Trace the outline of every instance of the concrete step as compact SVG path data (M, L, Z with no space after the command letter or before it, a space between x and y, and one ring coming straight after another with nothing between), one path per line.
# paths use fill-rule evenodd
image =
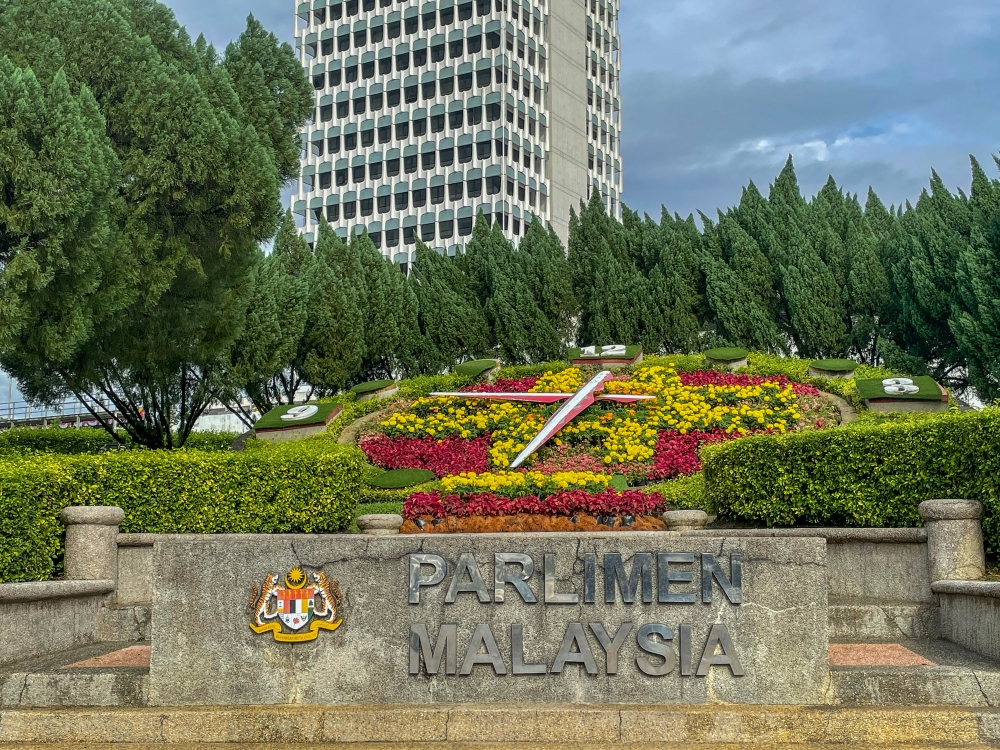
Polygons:
M6 666L0 670L0 709L119 706L145 706L148 695L149 663L149 642L113 642L92 644Z
M831 644L831 702L843 706L961 706L973 708L1000 707L1000 663L945 641L937 640L900 640L890 644ZM838 653L847 653L845 661L851 661L851 648L857 651L857 661L868 662L852 666L838 661ZM903 652L908 652L913 659L908 659Z
M60 746L98 748L102 744L123 747L255 747L264 748L315 747L458 750L465 748L573 748L577 750L622 748L701 748L705 750L746 747L802 750L837 745L860 748L994 748L1000 740L1000 712L938 707L876 708L773 706L510 706L285 707L49 709L0 711L0 747Z

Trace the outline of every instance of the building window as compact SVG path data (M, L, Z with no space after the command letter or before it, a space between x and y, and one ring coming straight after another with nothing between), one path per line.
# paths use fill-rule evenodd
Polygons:
M366 129L361 132L361 143L362 147L370 147L374 145L374 129Z
M465 145L459 146L457 150L459 163L464 164L472 161L473 153L473 148L472 144L467 144Z
M395 206L396 210L405 210L408 208L408 204L409 194L405 192L395 194Z
M408 174L416 172L417 166L417 155L411 155L403 158L403 162L404 172Z
M415 15L405 19L405 34L411 34L416 33L418 29L419 20L418 16Z
M407 138L409 134L409 122L401 122L395 124L396 134L396 140L402 140Z
M405 244L410 245L415 244L415 236L416 226L412 227L403 227L403 239Z
M469 108L467 111L467 120L469 125L472 126L480 125L482 121L482 106Z
M387 176L392 177L398 176L400 171L400 162L399 158L387 160L386 165L386 172Z
M389 108L399 106L400 102L401 93L399 88L388 90L387 95L387 105Z
M497 176L491 176L486 178L486 183L487 195L496 195L500 193L502 182L501 178L498 174Z
M421 188L412 190L412 206L415 208L419 208L426 205L427 197L427 192L426 188Z
M384 28L382 25L371 28L370 33L370 39L372 44L378 43L383 41Z
M366 109L366 98L364 96L353 99L353 103L354 101L353 111L355 115L364 114Z
M383 170L383 166L381 162L377 162L369 165L369 179L374 181L381 179Z
M482 34L478 34L475 36L470 37L466 40L467 44L467 48L470 55L478 53L482 50Z
M515 236L520 234L520 220L514 217L513 222L512 232Z
M481 88L484 87L489 86L491 82L491 72L489 68L485 68L476 72L476 85Z
M362 47L366 45L367 41L367 29L365 29L354 32L354 47Z
M360 212L362 216L371 216L373 212L373 202L374 202L372 198L366 198L360 200Z
M328 205L326 208L326 217L328 222L332 222L339 221L340 212L340 208L339 204L335 205Z
M458 88L460 92L465 92L472 89L473 74L470 72L461 74L458 77Z
M458 232L460 236L468 236L472 233L473 225L473 217L458 218Z
M460 128L463 126L464 114L464 110L457 110L457 111L449 113L449 126L452 130Z
M486 45L488 50L499 48L501 41L499 32L494 31L486 33Z
M473 5L471 0L458 6L458 20L462 21L470 19L472 16Z
M431 11L423 14L423 30L429 30L434 28L436 24L436 19L437 15L435 11Z
M454 76L440 79L440 92L441 96L448 96L452 94L454 90Z
M375 73L375 61L370 61L368 62L362 63L361 67L362 75L363 79L370 79L374 77Z
M449 199L452 201L459 201L463 199L464 183L462 182L456 182L449 185Z
M439 185L431 187L430 190L431 203L434 205L438 205L444 202L444 186Z
M401 53L396 55L396 71L406 71L409 67L409 61L410 57L408 52L406 53Z
M506 195L512 197L513 197L514 193L514 182L508 178L506 181Z
M388 26L388 35L389 39L395 39L401 37L401 22L397 20L389 23Z
M435 225L431 223L421 225L421 241L426 242L433 241L435 238Z
M350 201L343 204L343 216L345 220L353 219L356 215L356 205L355 201Z
M523 202L526 197L525 189L526 191L525 185L518 185L518 200Z
M325 122L332 120L333 116L333 105L320 105L320 121Z
M336 170L335 182L337 186L345 186L347 183L347 168Z
M391 196L387 195L378 196L376 201L377 203L377 209L380 214L386 213L390 210L390 206L391 202L390 200Z
M537 191L532 188L529 192L529 205L533 207L535 206L536 202Z
M313 20L314 24L320 25L326 23L326 8L322 8L314 11L313 14Z
M421 167L425 170L431 170L435 168L436 152L432 151L421 154Z
M337 115L338 119L346 118L349 114L349 102L346 100L337 103L336 107L337 111Z
M439 222L439 235L441 239L450 239L454 233L454 224L453 220L443 220Z
M338 51L345 51L349 49L350 45L350 34L343 34L337 37L337 43Z
M482 178L475 178L467 181L467 196L470 198L479 198L482 194Z
M486 104L486 118L488 122L498 121L501 116L501 108L499 103Z
M476 144L477 158L482 160L491 158L491 141L483 141Z
M334 71L330 71L329 76L329 82L330 86L339 86L341 82L342 72L340 69Z
M352 83L357 81L358 77L358 69L357 65L352 65L352 66L344 68L344 78L346 83Z
M325 74L321 73L320 74L314 75L312 79L313 83L314 89L320 89L324 86L326 79Z
M431 49L431 63L439 62L443 61L445 57L445 46L442 42L441 44L433 46Z
M440 165L443 167L451 166L454 162L454 150L452 146L448 148L444 148L440 150Z
M381 144L387 143L391 140L392 132L392 125L387 125L378 128L378 142Z
M412 121L413 131L413 135L418 138L427 134L427 122L426 118L421 118Z
M364 0L363 5L363 10L367 11L371 11L375 9L375 0Z
M418 97L418 87L415 83L414 85L408 86L404 89L404 102L408 104L416 102Z
M514 112L513 108L508 106L506 109L506 122L513 125L514 119Z
M374 231L369 233L369 237L372 241L376 248L377 249L381 249L382 235L381 231Z
M413 51L413 67L418 68L427 64L427 52L426 48Z
M488 14L490 11L490 0L476 0L476 12L478 16L482 16Z
M350 151L356 149L357 145L357 133L346 133L344 136L344 147L346 151Z
M454 22L454 7L449 7L447 8L442 8L440 11L440 24L443 26L449 25Z
M329 189L332 184L332 172L325 172L319 174L319 189Z
M449 57L453 59L462 56L464 47L464 39L459 39L449 43Z
M328 153L333 154L339 153L340 149L340 136L332 136L327 139L327 147Z
M433 99L435 95L436 87L436 81L427 81L422 84L422 96L424 100Z
M431 133L438 133L443 131L445 126L445 118L444 114L430 116Z
M379 60L379 75L389 75L392 71L392 65L393 63L391 55L387 57L381 58Z
M354 183L359 183L364 181L365 177L365 166L363 165L352 167L352 179Z
M399 242L399 229L387 229L385 232L385 239L387 247L394 247L398 246Z

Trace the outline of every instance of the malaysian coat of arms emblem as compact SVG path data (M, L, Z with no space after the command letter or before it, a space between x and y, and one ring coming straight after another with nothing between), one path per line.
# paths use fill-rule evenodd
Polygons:
M336 630L343 622L338 613L341 597L337 581L330 581L323 571L312 573L312 582L301 568L295 567L284 578L284 585L279 584L279 574L268 574L259 588L254 584L249 604L253 615L249 627L258 634L271 632L275 640L281 642L303 642L315 640L320 630Z

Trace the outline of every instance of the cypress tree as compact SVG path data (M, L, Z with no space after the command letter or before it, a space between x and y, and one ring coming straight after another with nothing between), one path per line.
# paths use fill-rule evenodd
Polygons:
M363 272L359 258L349 253L348 249L330 226L324 220L319 226L313 259L308 278L309 293L308 314L303 340L305 354L303 370L306 380L322 394L332 394L347 387L357 376L361 369L365 350L364 316L359 305L360 293L363 288Z
M392 378L399 368L397 353L402 344L404 325L403 301L399 293L401 274L378 250L365 231L359 236L351 236L350 253L359 259L363 280L359 302L362 314L365 344L361 368L355 379L358 383L376 379Z
M544 356L548 359L559 359L564 356L566 345L573 335L577 304L573 291L570 270L565 251L558 237L551 228L545 229L537 219L532 220L518 248L529 271L528 282L537 305L555 333L555 348L547 351Z

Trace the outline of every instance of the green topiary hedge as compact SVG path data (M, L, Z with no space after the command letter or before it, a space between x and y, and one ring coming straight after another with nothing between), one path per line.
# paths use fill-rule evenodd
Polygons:
M61 552L63 528L57 516L67 505L119 505L126 513L120 529L125 532L178 533L319 533L343 530L351 523L366 467L361 451L325 440L275 446L261 446L242 452L166 451L132 451L86 456L38 456L0 460L0 577L0 582L49 579Z
M980 500L985 506L984 532L989 552L1000 552L1000 410L993 409L980 412L953 413L934 419L910 420L880 424L860 423L833 430L757 436L705 447L701 452L705 479L706 500L722 517L766 525L825 524L860 526L914 526L922 523L916 507L926 499L955 497Z
M61 428L57 427L39 428L18 427L0 432L0 456L38 454L54 454L69 455L117 451L130 446L130 441L124 433L120 433L127 444L122 446L102 428L72 427ZM192 432L185 443L184 449L205 451L228 450L238 434L225 432Z

